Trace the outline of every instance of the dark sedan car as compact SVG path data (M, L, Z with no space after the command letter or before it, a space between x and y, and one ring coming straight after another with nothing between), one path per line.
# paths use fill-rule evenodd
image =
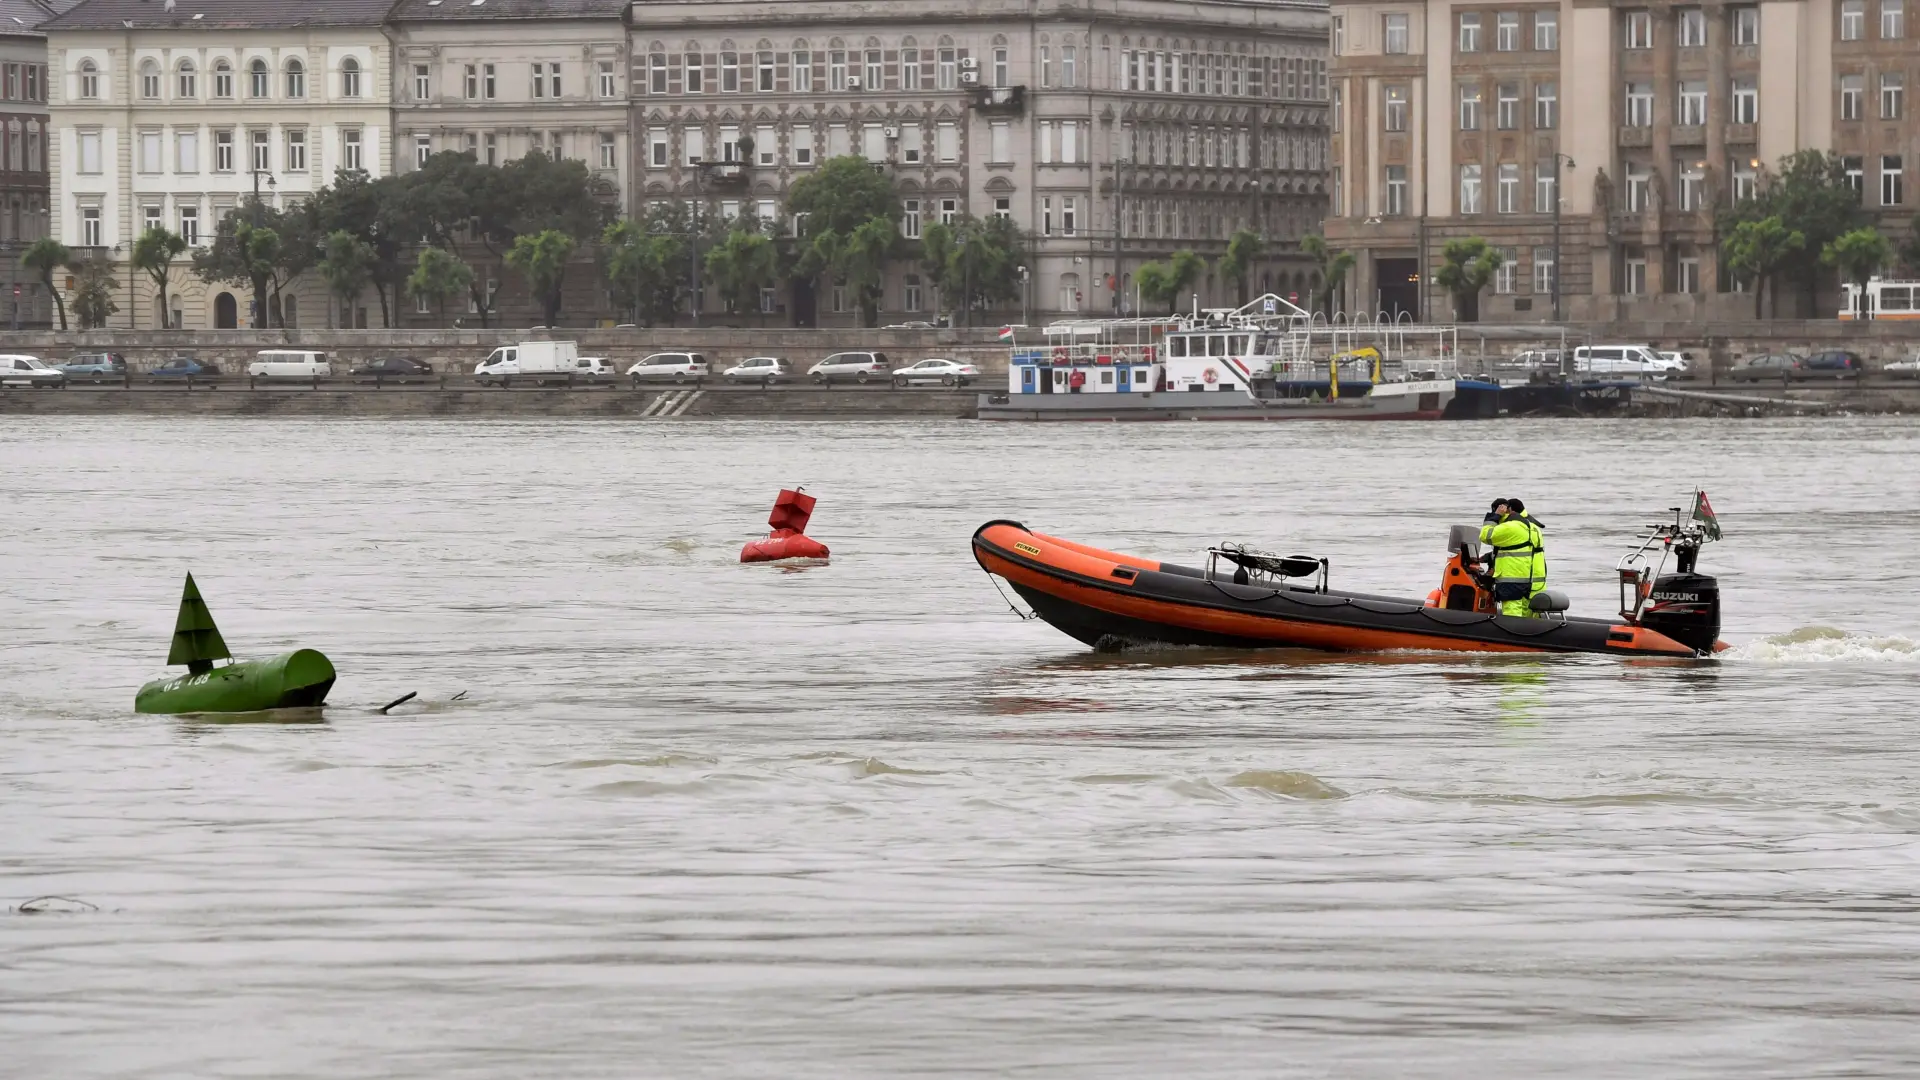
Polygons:
M1744 358L1728 372L1728 377L1735 381L1784 381L1797 377L1805 358L1791 353L1772 353Z
M1844 350L1826 350L1810 355L1793 377L1808 380L1858 378L1864 369L1864 362L1858 354Z
M352 369L349 376L361 380L375 380L401 382L412 380L426 380L434 377L434 369L429 363L410 357L387 357L373 360Z
M148 370L147 375L150 379L163 380L179 380L184 381L190 378L196 381L210 381L220 378L221 372L217 364L199 361L191 357L174 357L162 365Z

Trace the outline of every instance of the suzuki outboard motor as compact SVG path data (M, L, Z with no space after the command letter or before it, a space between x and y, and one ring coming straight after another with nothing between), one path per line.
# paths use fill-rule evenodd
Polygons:
M1677 572L1660 577L1653 582L1639 620L1640 625L1689 647L1701 655L1712 655L1721 627L1721 610L1717 579L1694 572L1698 546L1677 544Z

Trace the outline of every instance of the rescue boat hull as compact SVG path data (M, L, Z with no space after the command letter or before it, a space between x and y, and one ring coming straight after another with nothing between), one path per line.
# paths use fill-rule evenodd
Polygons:
M1218 391L1197 393L1173 391L1058 393L982 393L975 412L978 419L1039 421L1070 420L1116 421L1121 420L1440 420L1456 394L1451 380L1434 380L1415 383L1388 383L1360 388L1347 397L1332 399L1322 396L1259 397L1224 384Z
M1420 600L1294 587L1240 584L1208 577L1198 569L1131 557L1032 532L1016 522L997 520L978 528L971 541L975 558L988 573L1006 580L1043 621L1097 650L1149 644L1252 648L1305 648L1338 652L1411 650L1494 653L1585 653L1624 656L1695 657L1693 649L1646 628L1603 618L1522 618L1428 606Z

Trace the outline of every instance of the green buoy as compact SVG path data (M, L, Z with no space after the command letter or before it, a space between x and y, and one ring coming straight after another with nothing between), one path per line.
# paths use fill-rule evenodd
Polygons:
M190 573L185 586L167 664L187 666L188 674L176 678L155 680L142 686L135 696L136 712L164 714L245 712L321 705L337 677L331 662L317 650L302 649L262 659L234 662ZM230 663L216 667L213 661L225 659Z

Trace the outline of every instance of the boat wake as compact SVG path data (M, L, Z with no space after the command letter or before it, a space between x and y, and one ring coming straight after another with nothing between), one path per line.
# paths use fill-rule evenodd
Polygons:
M1823 663L1861 661L1878 662L1920 662L1920 642L1904 636L1861 634L1824 626L1810 626L1731 648L1720 656L1726 660L1772 663Z

